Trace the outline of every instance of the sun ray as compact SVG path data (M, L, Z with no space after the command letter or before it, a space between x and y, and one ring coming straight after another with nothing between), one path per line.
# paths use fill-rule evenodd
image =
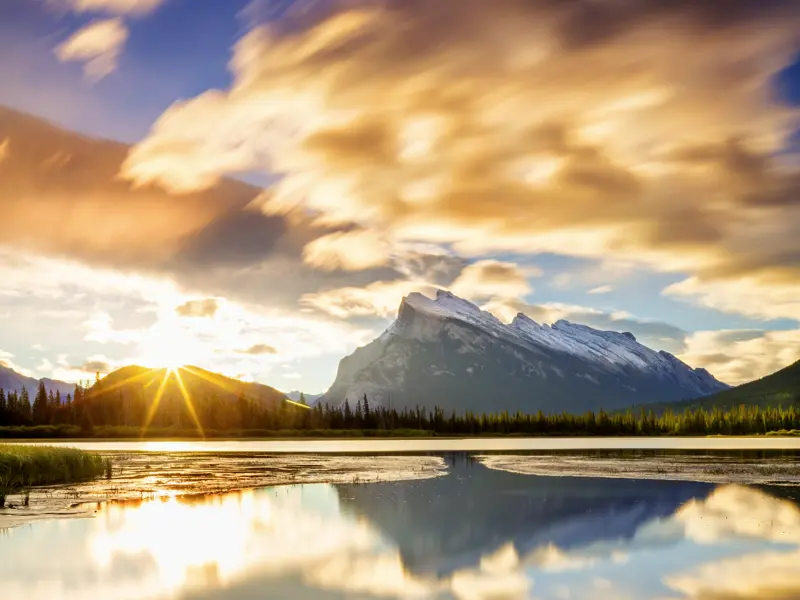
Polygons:
M148 376L152 376L152 371L148 370L144 372L128 377L109 386L104 385L101 378L101 385L100 392L104 394L115 390L123 387L140 379L142 379Z
M188 366L184 366L182 369L208 382L218 386L225 391L233 393L239 391L230 385L222 378L217 379L204 372Z
M205 439L204 431L190 396L185 386L182 378L180 374L180 368L172 370L177 381L186 406L202 438Z
M284 401L289 404L302 408L309 410L311 410L311 407L305 404L293 401L287 397L288 398L284 398Z
M141 437L144 438L146 432L156 413L170 375L170 370L166 369L165 372L155 397L149 409L145 422L142 427Z

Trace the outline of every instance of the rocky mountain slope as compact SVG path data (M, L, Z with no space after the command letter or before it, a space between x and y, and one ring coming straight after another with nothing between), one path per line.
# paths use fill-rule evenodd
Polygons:
M709 395L729 388L703 369L694 369L667 352L653 350L637 342L632 334L596 330L587 326L560 321L550 325L541 325L520 313L509 325L450 292L439 290L435 301L414 292L402 301L396 321L378 338L341 361L335 382L320 400L336 406L348 400L352 405L366 394L371 403L396 407L440 407L447 411L512 411L579 412L601 409L612 410L647 402L683 400Z

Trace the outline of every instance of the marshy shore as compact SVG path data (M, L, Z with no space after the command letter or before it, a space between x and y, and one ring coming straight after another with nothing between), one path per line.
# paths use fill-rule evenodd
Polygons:
M40 486L77 483L90 480L109 473L111 468L110 461L96 453L67 447L31 446L8 444L0 444L0 508L4 508L8 496L23 494L23 503L28 504L31 489Z

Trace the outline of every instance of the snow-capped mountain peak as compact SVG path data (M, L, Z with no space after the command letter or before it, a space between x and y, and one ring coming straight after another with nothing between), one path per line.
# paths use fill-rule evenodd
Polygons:
M617 408L650 401L692 398L713 393L727 387L702 369L695 370L668 353L641 345L631 333L599 330L560 319L551 325L540 324L520 312L508 325L472 303L444 290L439 290L434 300L418 293L410 294L402 301L397 319L379 338L342 360L336 380L322 401L335 403L361 398L365 393L378 403L390 396L394 405L425 405L475 410L532 409L563 410L597 408Z

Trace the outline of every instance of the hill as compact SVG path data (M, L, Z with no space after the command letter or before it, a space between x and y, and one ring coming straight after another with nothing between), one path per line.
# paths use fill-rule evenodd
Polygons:
M670 408L674 410L682 410L703 408L709 410L714 408L729 409L744 405L750 406L771 407L800 405L800 360L793 364L772 374L759 379L704 398L688 401L659 405L659 409Z
M270 412L290 410L299 410L281 392L269 386L234 379L196 367L188 366L176 370L152 369L136 366L128 366L107 375L75 399L76 422L81 425L111 425L153 427L188 427L199 426L205 429L255 428L262 425Z

